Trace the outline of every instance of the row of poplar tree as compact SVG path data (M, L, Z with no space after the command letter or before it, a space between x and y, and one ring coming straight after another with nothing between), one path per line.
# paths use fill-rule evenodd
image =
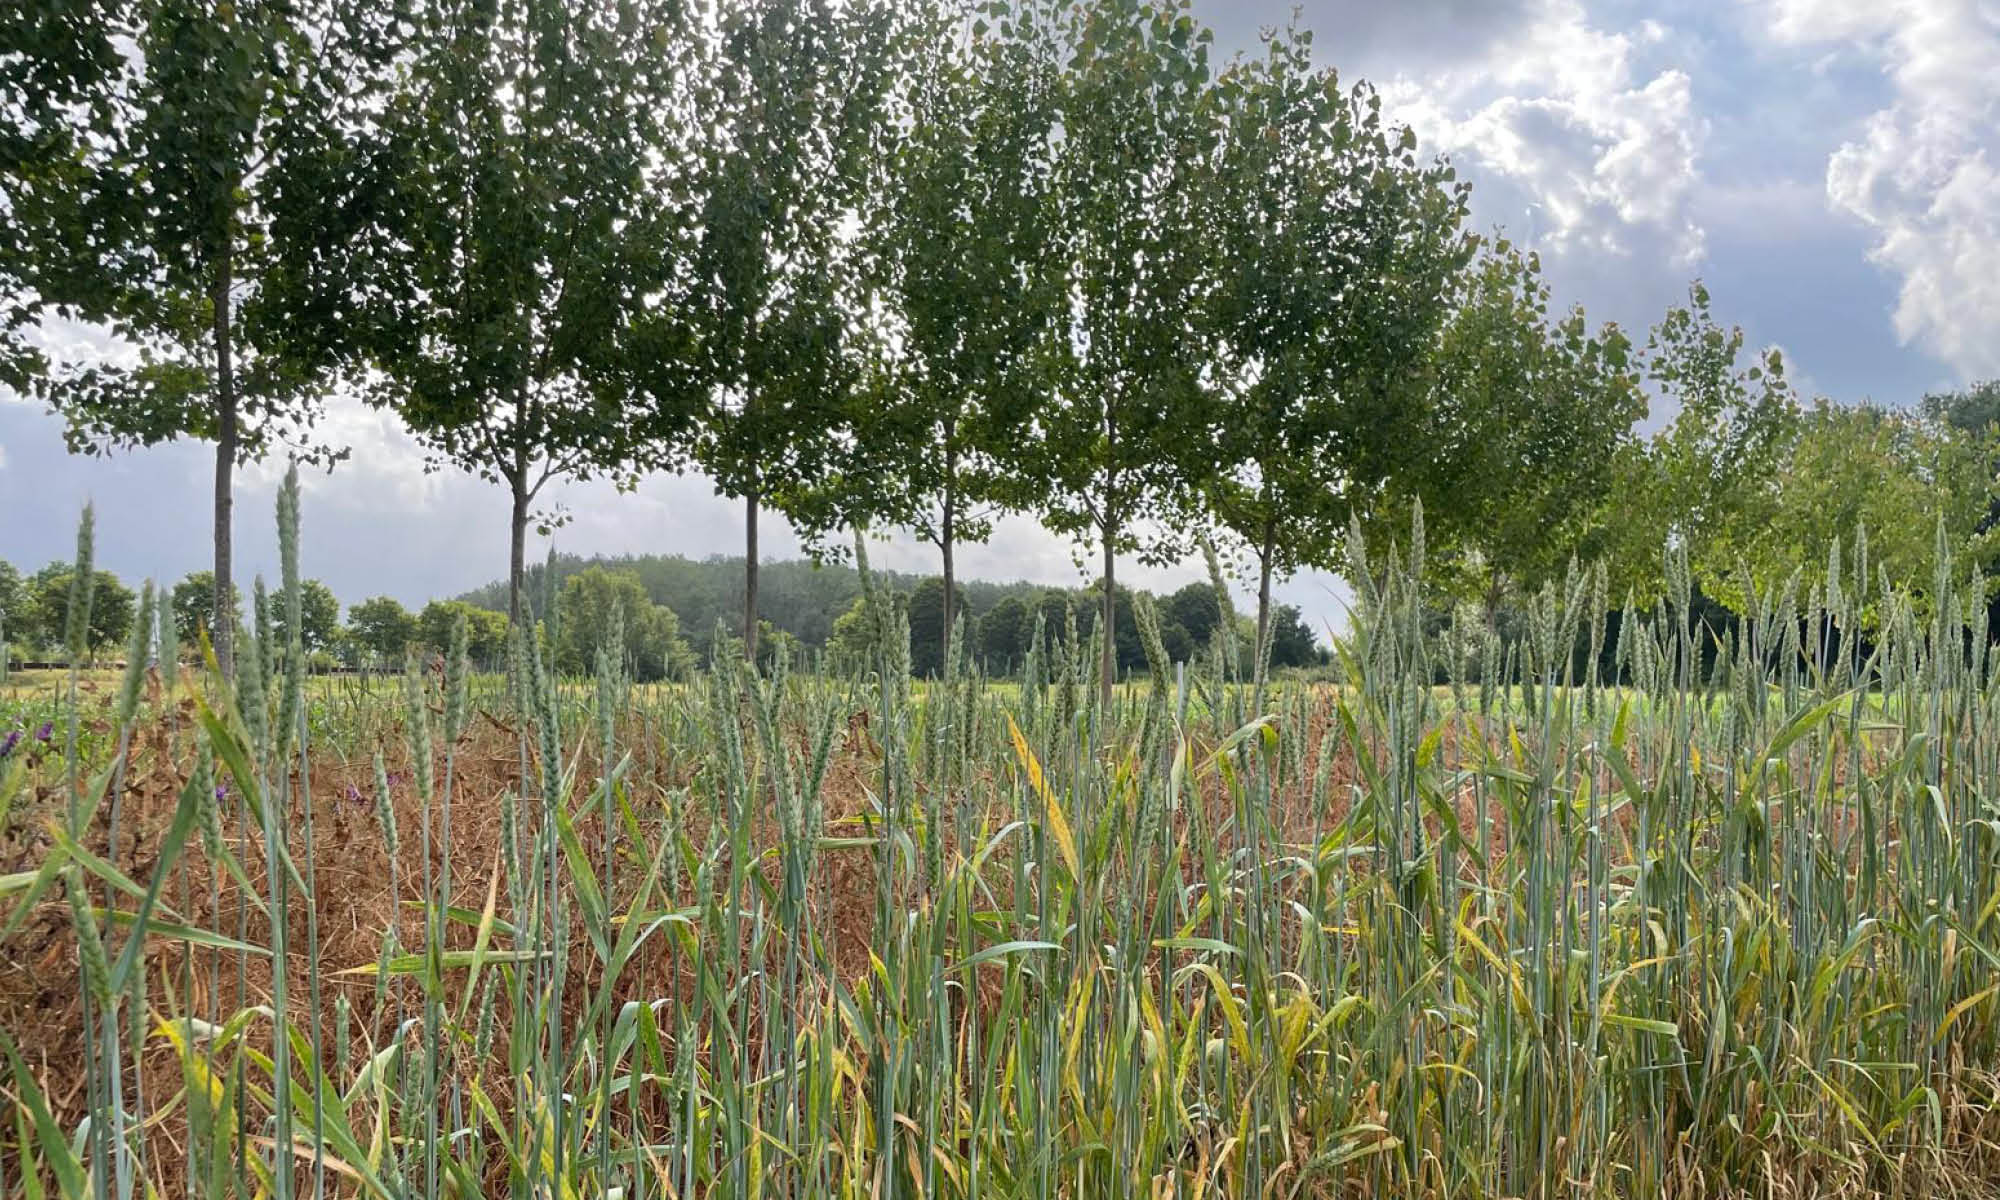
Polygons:
M985 537L996 513L1025 511L1101 555L1107 633L1118 556L1175 559L1205 530L1236 546L1259 582L1259 639L1268 627L1271 580L1308 565L1338 569L1351 520L1399 520L1427 501L1431 533L1526 573L1571 554L1645 405L1642 357L1615 328L1552 309L1534 257L1467 229L1468 186L1381 112L1376 94L1315 63L1306 31L1272 32L1260 52L1221 63L1184 0L381 0L32 0L0 24L0 166L5 168L0 380L46 397L81 452L195 437L215 444L214 589L231 596L231 475L243 460L276 450L331 464L345 453L316 436L323 402L342 388L395 412L433 459L501 483L511 496L511 616L521 617L524 540L549 481L697 467L746 508L745 637L756 638L757 511L776 508L815 546L837 549L851 526L904 527L939 547L949 599L955 546ZM1741 373L1699 290L1655 335L1661 362L1721 378L1741 405L1784 385L1777 371ZM52 316L110 327L109 351L63 358L35 348Z

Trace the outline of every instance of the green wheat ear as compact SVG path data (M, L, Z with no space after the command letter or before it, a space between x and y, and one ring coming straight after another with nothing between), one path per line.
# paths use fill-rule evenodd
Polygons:
M248 655L239 651L237 667L238 703L252 747L260 761L266 761L270 730L269 688L270 680L266 648L269 637L264 585L260 576L255 582L253 590L254 624L247 637L238 637L237 643Z
M143 586L127 644L126 664L114 708L113 726L122 730L130 725L137 711L148 658L153 642L151 627L154 620L155 594L153 584L148 580Z
M445 735L448 743L455 743L465 731L468 712L470 675L468 621L465 613L461 610L453 620L446 666L446 720Z
M69 590L64 639L64 644L72 664L80 663L85 659L89 646L89 631L95 582L94 555L94 507L86 504L81 517L77 533L75 559Z
M404 673L405 723L412 774L420 804L428 809L433 797L433 746L431 736L426 679L422 660L414 649L406 655L406 668Z
M192 775L197 807L196 818L204 852L212 871L223 862L226 851L217 795L218 789L214 775L214 752L206 730L197 733Z
M157 608L157 646L158 664L166 697L170 701L178 685L180 651L177 628L169 599L170 591L162 588ZM4 656L4 637L0 637L0 656Z
M383 757L378 749L373 759L375 810L378 827L384 840L384 849L391 864L400 860L400 840L392 793L388 780Z
M110 1014L114 1002L109 961L95 914L91 910L82 870L72 865L66 874L64 888L74 931L77 936L82 977L87 994L102 1013Z
M305 670L302 623L302 587L299 564L300 502L297 462L290 464L278 494L276 510L277 532L280 554L281 603L283 607L285 636L282 645L273 645L274 662L282 665L276 732L276 755L279 762L289 758L297 735L296 723L303 704Z

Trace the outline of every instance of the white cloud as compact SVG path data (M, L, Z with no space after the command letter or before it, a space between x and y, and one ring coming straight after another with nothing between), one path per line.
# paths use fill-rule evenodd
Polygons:
M1878 63L1894 97L1827 160L1825 194L1832 207L1863 222L1875 235L1870 257L1901 279L1894 315L1898 336L1936 354L1965 376L2000 374L2000 7L1987 0L1770 0L1771 32L1779 41L1806 48L1847 42Z
M1708 123L1696 113L1689 76L1680 69L1642 70L1642 52L1671 40L1667 27L1650 20L1625 33L1598 28L1575 0L1541 0L1534 14L1490 46L1482 58L1434 76L1399 76L1383 88L1392 112L1411 123L1426 143L1466 164L1476 195L1497 190L1525 211L1512 230L1549 250L1662 259L1679 269L1700 260L1706 239L1691 207Z
M425 453L391 412L371 407L354 398L342 395L330 399L312 431L313 439L328 446L348 448L348 458L333 472L301 471L301 491L307 496L337 494L341 503L354 510L391 515L421 510L441 500L454 481L443 473L425 472ZM275 452L243 468L238 481L246 487L275 489L288 467L283 452Z

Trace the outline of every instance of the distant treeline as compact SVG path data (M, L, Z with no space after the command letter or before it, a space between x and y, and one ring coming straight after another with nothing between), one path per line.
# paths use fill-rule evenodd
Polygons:
M696 559L675 555L592 557L562 555L527 569L525 590L537 610L545 610L551 597L573 592L572 580L594 570L637 580L653 604L671 610L690 655L703 662L711 655L718 628L728 637L741 637L743 564L741 556ZM1064 635L1073 620L1079 637L1090 637L1098 612L1100 585L1068 589L1030 583L959 580L956 609L964 615L968 651L989 672L1004 674L1017 668L1027 653L1038 613L1050 636ZM790 561L762 564L759 585L760 627L778 647L842 652L843 619L856 610L861 596L860 574L851 566ZM1160 616L1162 643L1170 658L1182 662L1207 648L1223 614L1213 584L1198 580L1170 593L1152 595ZM876 570L877 579L904 602L909 616L913 669L931 675L942 665L942 577ZM1273 667L1309 666L1324 661L1327 655L1295 606L1275 607L1271 657ZM1143 669L1145 657L1128 587L1116 587L1117 618L1112 626L1120 671ZM459 596L458 601L497 612L507 608L508 582L498 580ZM1245 613L1236 617L1244 655L1254 643L1254 621Z
M676 556L566 557L528 568L526 594L537 617L559 609L551 636L560 670L588 673L617 613L625 655L641 680L673 675L709 660L717 634L741 638L743 559ZM317 671L341 666L396 667L410 651L443 651L459 618L464 617L472 659L494 666L505 656L507 585L503 580L413 611L390 596L366 598L342 610L330 589L316 579L303 582L301 640ZM766 661L775 653L824 651L837 661L860 656L860 574L850 566L791 561L763 565L759 655ZM958 583L955 610L965 619L967 656L991 674L1010 674L1024 661L1039 615L1050 637L1091 636L1099 613L1099 587L1067 588L972 580ZM72 569L59 561L27 576L0 560L0 641L15 664L61 658ZM1163 647L1173 661L1186 661L1209 647L1224 612L1212 583L1197 582L1155 597ZM877 571L877 579L902 602L910 623L912 667L920 676L938 673L943 661L943 585L941 577ZM115 659L130 630L137 597L113 572L96 568L88 643L98 662ZM188 654L214 629L211 574L198 570L161 593ZM1322 663L1328 656L1295 606L1276 606L1270 660L1276 668ZM1145 657L1130 588L1116 588L1115 649L1120 672L1144 669ZM1240 653L1247 662L1254 642L1254 619L1235 614ZM252 620L245 598L234 592L238 621ZM283 636L283 614L271 609L265 616Z

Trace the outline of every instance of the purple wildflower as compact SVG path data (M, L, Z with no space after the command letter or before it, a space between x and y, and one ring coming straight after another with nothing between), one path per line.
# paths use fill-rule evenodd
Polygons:
M4 741L0 741L0 760L10 755L18 743L22 735L20 729L9 732Z
M350 783L345 790L345 798L350 802L358 805L363 802L361 794L356 786Z
M37 731L35 736L37 740L45 744L50 741L53 731L53 721L45 721Z
M214 790L214 799L219 802L227 798L228 794L228 787L226 783L221 783L216 786Z

